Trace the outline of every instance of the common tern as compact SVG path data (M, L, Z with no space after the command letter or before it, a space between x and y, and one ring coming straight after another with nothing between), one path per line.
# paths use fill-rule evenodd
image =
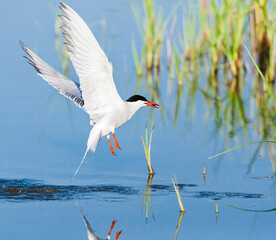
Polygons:
M80 165L73 177L75 176L89 151L95 152L101 138L106 136L109 144L112 155L116 155L110 141L110 134L114 136L115 147L121 149L115 135L115 129L123 124L132 117L134 113L142 107L147 106L155 108L159 108L159 105L148 100L144 97L139 95L132 96L125 101L122 100L117 91L113 78L113 68L107 57L89 28L80 16L70 7L64 3L60 2L60 8L63 14L59 16L64 24L62 28L66 48L68 55L79 78L79 83L75 82L59 72L46 63L31 50L20 41L22 49L26 52L28 61L42 78L67 98L71 100L79 107L89 114L90 118L90 123L92 126L87 143L87 148Z
M86 226L87 230L88 240L102 240L102 239L96 236L91 226L83 213L82 212L82 216ZM109 230L107 238L104 240L110 240L110 236L113 229L117 220L113 220L112 224L111 225L110 230ZM123 231L118 231L120 232L116 232L116 239L114 240L118 240L119 237L122 232Z

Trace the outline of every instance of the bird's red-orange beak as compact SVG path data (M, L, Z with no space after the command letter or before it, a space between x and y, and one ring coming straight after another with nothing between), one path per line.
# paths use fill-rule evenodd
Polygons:
M149 101L145 103L147 106L154 107L155 108L159 108L159 104L157 104Z

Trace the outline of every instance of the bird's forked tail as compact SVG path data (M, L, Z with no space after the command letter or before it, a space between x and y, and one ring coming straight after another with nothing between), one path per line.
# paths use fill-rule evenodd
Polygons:
M86 157L90 149L94 152L93 153L95 152L99 143L101 136L101 129L98 129L95 124L94 127L91 129L87 143L87 148L83 158L80 164L74 174L72 178L72 181L78 172Z

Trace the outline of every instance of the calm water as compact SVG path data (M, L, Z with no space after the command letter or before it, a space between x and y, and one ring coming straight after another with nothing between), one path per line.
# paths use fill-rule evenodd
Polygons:
M156 110L152 111L155 126L153 135L152 152L153 167L156 173L150 186L147 186L148 180L147 170L141 138L145 128L146 121L150 122L150 109L142 109L128 122L117 130L116 135L122 149L115 158L111 155L106 138L102 139L95 155L89 153L87 160L72 183L71 178L84 154L90 128L88 116L73 104L69 103L41 79L22 57L23 53L18 43L19 39L40 55L47 62L61 71L61 64L56 52L54 28L59 1L17 1L11 6L9 2L1 1L1 40L0 129L1 135L0 142L1 156L0 179L0 239L87 239L87 231L82 216L82 212L99 238L106 238L113 219L118 219L111 239L115 239L115 231L124 230L119 239L173 239L179 218L179 208L175 192L172 185L171 176L175 174L178 181L183 204L187 211L182 219L177 239L268 239L274 237L276 233L274 226L276 218L275 211L259 212L255 210L270 210L275 208L275 198L276 186L266 147L259 152L250 172L248 168L257 146L250 145L217 158L209 160L207 158L229 147L233 147L245 140L239 133L233 138L227 134L223 136L217 131L211 111L207 117L208 110L200 93L196 93L194 112L188 111L187 93L184 89L177 126L173 124L173 111L176 98L167 95L167 76L165 64L161 66L160 85L160 96L166 112ZM138 49L142 42L128 0L106 1L71 1L65 2L79 13L90 26L114 67L114 78L120 95L125 99L132 95L136 84L136 77L130 41L134 38ZM218 204L220 214L216 216L213 199L242 209L238 209ZM258 134L249 128L249 141L260 140ZM172 9L172 1L164 1L163 5L168 12ZM146 86L142 84L139 93L149 97ZM206 163L206 182L204 183L202 173L204 162ZM69 76L76 79L75 71L70 67ZM153 207L151 212L149 201ZM204 76L199 80L204 82Z

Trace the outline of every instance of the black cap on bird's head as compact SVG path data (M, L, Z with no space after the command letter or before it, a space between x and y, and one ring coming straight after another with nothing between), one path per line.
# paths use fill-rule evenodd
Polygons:
M145 102L144 104L151 107L158 108L159 106L158 104L148 101L146 98L140 95L134 95L132 96L128 99L125 101L130 102L136 102L140 100L141 101Z
M132 96L128 99L125 101L130 102L135 102L139 100L143 101L147 101L145 102L149 101L144 97L140 95L134 95Z

